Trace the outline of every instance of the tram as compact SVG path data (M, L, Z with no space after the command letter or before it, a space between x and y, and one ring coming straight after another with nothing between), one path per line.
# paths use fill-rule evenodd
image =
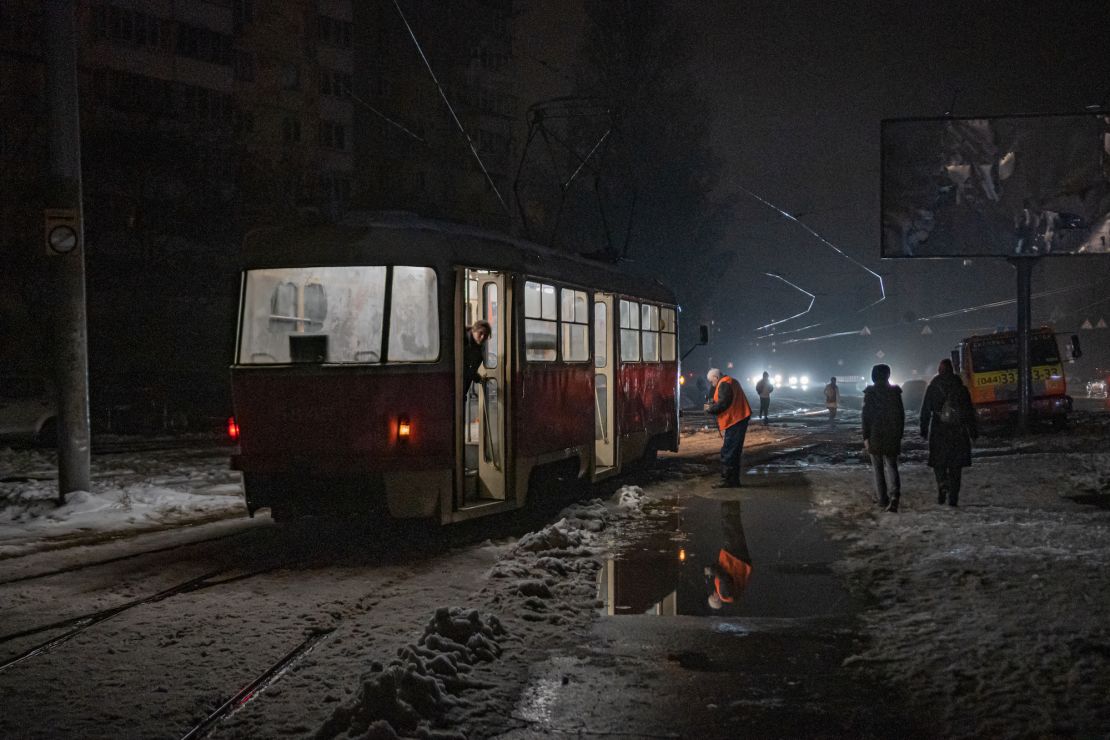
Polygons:
M558 470L596 481L679 444L677 307L674 294L660 283L628 276L612 266L479 229L398 214L359 214L338 224L257 230L244 243L237 339L231 382L239 446L231 465L242 472L249 513L266 507L277 520L318 513L434 518L445 524L523 507L536 476ZM463 349L467 327L480 318L489 322L493 331L485 347L481 387L464 388Z

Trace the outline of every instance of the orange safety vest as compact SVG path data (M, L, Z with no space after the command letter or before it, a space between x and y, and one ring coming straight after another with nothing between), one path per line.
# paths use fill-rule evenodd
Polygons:
M735 599L746 587L752 573L752 565L734 556L722 548L718 555L718 574L714 576L714 588L717 595L723 603L733 603ZM728 575L731 581L731 586L722 584L720 570Z
M718 426L721 430L725 430L751 417L752 411L746 396L738 381L726 375L721 377L714 391L714 402L719 402L719 393L721 385L727 382L733 384L733 395L731 405L718 415Z

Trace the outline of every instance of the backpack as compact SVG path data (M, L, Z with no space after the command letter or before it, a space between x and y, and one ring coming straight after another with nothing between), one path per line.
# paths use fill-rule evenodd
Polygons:
M960 416L958 408L952 402L947 392L943 403L937 415L938 420L942 423L947 424L954 424L960 422Z

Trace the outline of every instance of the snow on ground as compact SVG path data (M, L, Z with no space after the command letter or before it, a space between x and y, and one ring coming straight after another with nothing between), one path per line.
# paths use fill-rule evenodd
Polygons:
M860 615L872 640L846 663L899 690L915 716L934 718L937 737L1093 735L1110 728L1110 635L1104 614L1110 595L1110 511L1079 501L1110 501L1110 462L1105 425L1086 425L1063 435L981 439L975 464L966 471L960 508L938 507L923 444L907 434L901 512L881 513L871 501L870 470L841 446L798 466L813 491L814 508L846 548L836 568L850 587L869 596L874 606ZM541 660L556 645L585 640L598 609L596 573L622 525L642 519L647 493L627 485L612 496L572 505L549 525L512 542L488 545L499 554L475 599L430 601L423 633L416 627L393 654L358 649L362 675L328 672L332 679L359 687L329 715L316 737L484 736L505 730L506 714L522 728L544 710L543 686L532 686L519 698L529 665ZM160 525L202 516L234 516L243 511L235 474L227 470L224 451L107 455L95 458L93 491L73 497L64 514L53 508L53 459L44 453L0 451L0 557L29 550L35 537ZM672 461L658 486L681 485L683 479L715 472L715 465ZM683 440L684 449L719 450L719 438L709 434ZM753 426L748 445L757 446L773 436ZM230 727L230 736L263 728L256 724ZM458 581L458 572L432 576Z
M576 634L583 635L598 611L596 575L612 524L641 517L646 495L636 486L624 486L606 501L595 499L566 508L556 522L526 535L507 547L489 572L482 609L441 606L435 609L422 636L413 643L400 649L388 665L374 659L359 679L360 688L354 700L339 706L315 737L319 738L354 737L391 738L399 736L449 738L481 737L505 729L505 716L514 708L510 702L518 694L532 656ZM527 723L527 705L513 715L519 724Z
M985 440L972 467L965 470L959 508L937 505L933 478L920 444L912 445L902 469L902 506L899 514L880 512L871 499L870 469L860 464L811 476L816 510L848 546L837 568L851 587L872 597L875 606L862 615L873 639L870 647L847 661L901 689L918 716L935 718L937 735L946 737L1103 735L1110 726L1110 630L1105 612L1110 600L1110 458L1103 431L1080 430L1071 435L1048 435L1012 440ZM1102 506L1077 504L1076 496L1095 503Z
M65 506L57 507L56 454L47 451L0 449L0 558L51 548L78 538L93 538L111 534L245 515L238 473L229 469L226 448L99 455L92 458L91 490L69 493Z

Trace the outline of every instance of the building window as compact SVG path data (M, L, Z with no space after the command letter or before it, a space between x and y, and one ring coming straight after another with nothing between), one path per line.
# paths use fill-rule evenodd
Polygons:
M300 88L300 69L298 65L294 64L285 64L282 69L282 73L281 77L283 90L296 90Z
M243 28L243 27L252 23L254 19L253 8L253 0L234 0L233 10L234 25L237 31Z
M352 78L350 74L338 71L326 69L321 69L320 88L321 94L343 98L350 96Z
M337 122L326 120L321 120L319 130L319 145L340 150L346 150L345 127Z
M286 143L296 143L301 141L301 129L299 120L291 117L287 117L283 119L282 129L283 141Z
M352 30L352 23L336 19L323 15L318 15L318 40L322 45L340 48L351 48Z
M235 79L242 81L255 81L255 58L254 53L246 50L236 49L234 52L234 64L233 64Z

